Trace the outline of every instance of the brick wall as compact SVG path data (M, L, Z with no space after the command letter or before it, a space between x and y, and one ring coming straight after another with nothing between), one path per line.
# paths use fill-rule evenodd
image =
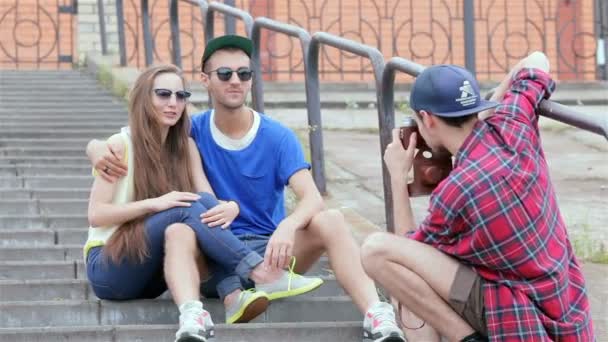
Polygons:
M238 0L236 5L253 13L254 17L263 16L304 27L310 32L324 31L377 47L387 59L393 56L401 56L425 65L447 63L465 65L462 0L451 1L431 0L426 1L404 0L381 1L375 0L312 1L280 0ZM476 61L478 78L482 80L497 80L521 57L534 50L544 50L550 57L555 75L560 79L595 80L594 0L476 0L475 5ZM266 78L280 81L303 80L302 54L298 40L281 35L265 32L262 37L261 55ZM366 60L329 47L322 49L320 60L321 79L332 81L369 81L373 79L370 63ZM200 10L182 1L179 6L183 68L196 76L204 46L204 40ZM125 30L129 65L145 67L139 4L138 0L124 0ZM167 0L150 0L150 11L155 44L154 59L158 62L170 62L171 50ZM76 37L79 52L85 52L90 49L100 50L96 0L80 0ZM104 0L105 7L109 50L117 51L115 0ZM32 25L20 24L22 40L33 40L38 33ZM0 31L0 44L12 38L10 16ZM215 35L224 34L223 16L217 15L215 21ZM14 0L0 1L0 14L4 12ZM19 0L20 8L25 8L27 3L35 4L35 0ZM244 34L243 25L237 20L237 33ZM20 47L20 58L26 55L26 47ZM405 76L399 75L400 80L408 80Z
M78 25L78 49L81 54L91 51L101 51L100 27L97 0L78 0L78 15L77 19ZM116 7L115 0L102 0L104 5L105 24L107 45L109 53L119 53L116 14Z

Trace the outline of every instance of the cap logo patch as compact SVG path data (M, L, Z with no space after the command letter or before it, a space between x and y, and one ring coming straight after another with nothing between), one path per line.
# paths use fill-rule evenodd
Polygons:
M468 106L474 104L475 104L477 97L473 88L468 80L464 80L463 84L459 89L461 92L461 97L456 99L456 102L460 103L463 106Z

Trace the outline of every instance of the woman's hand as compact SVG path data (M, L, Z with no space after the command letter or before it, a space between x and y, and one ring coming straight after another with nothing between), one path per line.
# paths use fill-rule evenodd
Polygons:
M192 202L196 201L201 198L198 194L187 192L183 192L173 191L159 197L146 200L148 207L151 212L158 212L175 207L190 207Z
M221 226L222 230L228 228L230 225L238 215L240 211L238 204L234 201L229 201L227 202L222 202L214 207L210 209L201 215L201 221L211 227Z

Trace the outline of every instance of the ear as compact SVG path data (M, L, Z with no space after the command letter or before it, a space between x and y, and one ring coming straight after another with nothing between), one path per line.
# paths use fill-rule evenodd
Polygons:
M209 75L205 73L201 72L200 74L201 80L202 83L205 88L208 88L209 82Z
M436 122L434 117L429 113L423 110L422 109L419 113L421 118L424 125L426 129L432 128L436 126Z

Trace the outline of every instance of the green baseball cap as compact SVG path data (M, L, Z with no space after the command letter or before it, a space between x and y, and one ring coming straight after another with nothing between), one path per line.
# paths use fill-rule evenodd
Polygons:
M245 37L236 35L225 35L213 39L209 41L205 49L201 62L201 67L204 68L205 62L217 51L221 49L228 48L235 48L241 50L246 53L248 57L251 57L252 50L253 48L253 44L251 40Z

